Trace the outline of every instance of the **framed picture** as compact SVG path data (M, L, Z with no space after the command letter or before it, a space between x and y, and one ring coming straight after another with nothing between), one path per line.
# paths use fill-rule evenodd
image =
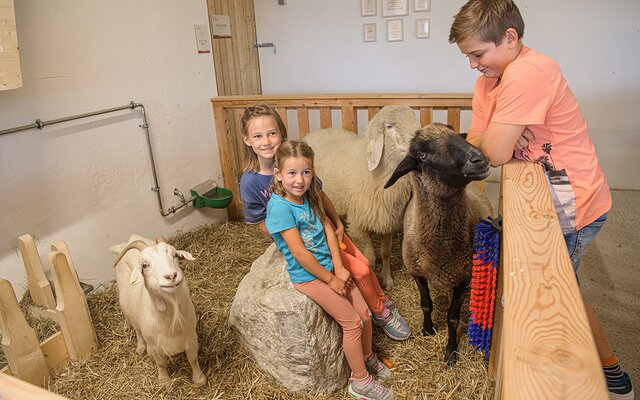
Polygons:
M363 34L364 42L373 42L377 41L377 32L376 23L365 23L367 24L363 24Z
M387 40L390 42L399 41L403 41L403 19L395 19L387 21Z
M430 11L430 6L431 0L414 0L414 12L429 11Z
M431 19L428 18L424 19L417 19L416 22L416 38L429 38L430 34L430 20Z
M376 16L377 14L377 0L361 0L361 16Z
M408 0L382 0L382 13L383 17L402 16L408 15Z

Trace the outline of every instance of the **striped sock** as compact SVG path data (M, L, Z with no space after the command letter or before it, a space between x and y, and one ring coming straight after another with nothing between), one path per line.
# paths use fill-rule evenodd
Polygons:
M619 381L623 379L623 372L620 367L617 358L615 354L610 357L606 359L601 360L606 380L609 382L615 382Z

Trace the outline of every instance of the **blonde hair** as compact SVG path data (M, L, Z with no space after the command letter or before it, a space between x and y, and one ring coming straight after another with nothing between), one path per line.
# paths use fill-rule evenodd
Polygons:
M314 169L314 151L309 145L302 141L291 140L283 143L278 149L275 156L275 163L274 167L282 172L282 166L287 159L297 157L303 157L307 159L311 162L311 167L313 174L310 186L305 195L315 214L319 217L323 223L326 215L322 201L320 197L320 193ZM281 196L285 197L286 193L281 182L274 178L271 187L272 192Z
M524 34L524 22L518 8L512 0L469 0L454 17L450 30L449 43L458 43L467 39L475 35L481 41L494 43L496 46L501 44L502 40L507 29L512 28L517 32L519 38L522 38Z
M256 105L245 109L241 119L241 126L242 134L245 139L248 139L249 135L248 131L250 122L255 118L262 116L271 116L274 120L279 130L283 143L287 138L287 129L282 119L276 110L265 104L258 104ZM260 172L260 166L257 156L251 147L245 143L244 147L245 151L245 159L247 163L245 170Z

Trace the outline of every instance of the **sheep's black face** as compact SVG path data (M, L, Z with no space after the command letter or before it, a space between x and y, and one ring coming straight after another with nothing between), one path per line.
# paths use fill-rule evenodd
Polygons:
M401 177L411 171L417 171L425 175L432 181L436 181L451 187L463 187L473 180L481 180L487 177L490 171L489 161L482 152L450 129L446 125L435 123L419 130L410 145L409 153L398 166L385 186L385 188L390 186Z

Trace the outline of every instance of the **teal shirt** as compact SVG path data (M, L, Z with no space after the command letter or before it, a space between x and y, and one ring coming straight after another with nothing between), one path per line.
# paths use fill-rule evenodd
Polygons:
M318 278L307 271L292 255L280 232L297 227L305 246L325 269L332 272L334 267L323 226L320 220L313 211L305 197L302 205L291 202L274 193L268 203L267 208L266 227L275 242L277 247L285 257L291 281L295 283L305 283Z

